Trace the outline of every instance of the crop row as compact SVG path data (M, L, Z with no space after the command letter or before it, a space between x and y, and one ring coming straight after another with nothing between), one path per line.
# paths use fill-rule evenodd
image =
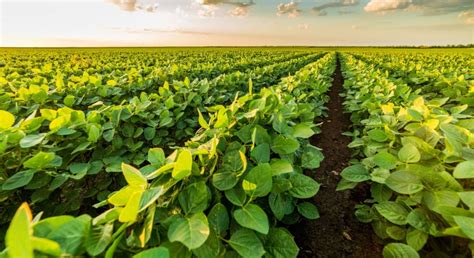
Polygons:
M88 215L41 218L40 214L33 219L27 204L23 204L17 211L6 234L6 250L2 253L14 257L31 257L33 253L55 255L104 255L108 257L138 253L135 257L188 257L192 255L199 257L238 257L260 257L264 255L272 257L296 257L298 249L290 233L286 230L277 226L278 221L293 223L301 216L311 219L318 218L317 208L312 204L303 200L316 194L320 185L302 173L302 168L317 168L323 157L320 150L310 144L308 138L314 134L316 114L323 114L324 104L328 99L325 93L331 85L331 76L335 68L335 54L329 53L322 58L281 81L278 85L254 90L251 82L247 93L235 97L232 102L224 105L212 105L205 108L209 113L206 117L198 113L198 122L201 128L183 147L177 147L168 155L160 148L151 148L144 159L148 165L138 168L121 162L120 169L124 177L123 188L105 196L104 200L94 207L103 212L93 219ZM23 162L29 169L44 172L58 164L57 154L41 150L34 156ZM2 116L7 119L2 129L3 134L15 129L10 113L3 112ZM72 168L78 174L88 173L93 165L78 164ZM82 117L73 110L70 114L70 120ZM89 116L81 118L87 121L94 118ZM120 112L115 119L123 117Z
M399 80L393 80L387 70L382 70L349 54L345 54L342 58L343 73L345 78L346 100L344 104L351 117L354 129L350 146L361 160L341 172L342 179L338 186L339 190L350 189L363 182L370 184L371 196L363 205L356 206L356 215L361 222L371 223L375 233L389 244L384 249L384 256L389 257L419 257L418 253L432 257L453 257L457 255L468 256L467 244L474 251L474 121L472 114L472 107L449 100L444 93L429 92L425 95L425 90L416 90Z
M461 104L467 104L474 108L474 75L472 55L459 54L455 55L451 54L392 54L371 53L370 55L358 54L354 56L368 63L374 64L378 68L388 72L388 75L392 81L398 80L409 85L413 89L420 90L424 96L436 98L442 96L450 98L450 101L454 101Z
M242 84L253 83L252 78L259 84L276 82L282 76L291 73L320 56L318 55L273 65L253 72L238 74L239 80L234 77L225 75L218 78L234 78L234 80L223 80L217 79L211 83L205 80L188 84L175 82L172 87L166 83L154 93L141 92L124 104L110 105L101 104L88 107L74 105L80 109L73 109L63 104L49 109L47 104L26 105L28 112L17 112L18 101L12 101L16 106L11 105L6 109L15 116L17 121L15 127L1 133L3 141L0 146L0 161L3 165L0 197L3 205L1 225L6 223L11 216L15 206L24 201L24 196L31 196L31 202L46 210L48 215L69 213L79 211L81 205L87 207L98 200L102 200L121 183L117 181L114 172L121 172L121 162L133 163L137 167L145 162L149 147L160 146L168 153L176 146L193 136L199 127L198 118L199 112L206 113L204 107L220 104L225 105L232 101L232 96L242 94ZM32 159L47 160L51 158L51 163L42 167L29 167L27 161ZM55 94L45 96L55 104ZM73 95L80 96L80 89ZM94 86L81 87L88 90ZM66 102L68 94L61 102Z

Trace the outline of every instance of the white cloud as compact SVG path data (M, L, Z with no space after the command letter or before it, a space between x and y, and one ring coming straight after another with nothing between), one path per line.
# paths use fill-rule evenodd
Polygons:
M215 16L215 12L217 11L218 7L214 5L203 5L201 9L199 9L198 14L201 17L211 17Z
M128 11L134 11L136 10L136 6L137 2L136 0L107 0L107 2L109 2L118 6L121 10Z
M425 15L437 15L455 12L462 11L472 8L473 2L472 0L370 0L364 8L365 12L381 12L397 10L404 10L414 12L421 12Z
M203 5L215 5L224 4L235 5L240 7L244 7L253 5L256 3L252 0L251 0L247 2L240 1L226 0L196 0L196 3Z
M249 9L249 7L255 4L254 0L247 1L221 0L195 0L195 3L199 4L202 8L198 12L199 17L211 17L215 16L215 13L218 8L218 5L224 4L228 5L232 5L237 6L228 12L231 16L247 16Z
M462 12L457 16L466 24L473 25L474 25L474 10L470 10Z
M406 8L411 4L411 0L371 0L363 9L367 12L376 12L387 11Z
M158 3L153 3L149 1L146 3L140 3L136 0L107 0L105 1L113 4L117 6L122 10L132 12L137 10L141 10L147 12L155 12L158 8Z
M229 11L229 14L232 16L240 17L244 16L248 16L247 15L249 11L249 9L248 7L238 6L237 7Z
M294 18L299 16L302 12L302 10L298 8L298 3L292 1L288 3L280 3L277 7L277 15L280 16L286 15L291 18Z

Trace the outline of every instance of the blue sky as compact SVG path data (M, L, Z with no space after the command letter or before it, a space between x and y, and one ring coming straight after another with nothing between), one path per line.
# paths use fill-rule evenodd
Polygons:
M0 0L0 46L146 46L233 45L426 45L463 44L474 43L474 0L307 0L295 1L271 0L97 0Z

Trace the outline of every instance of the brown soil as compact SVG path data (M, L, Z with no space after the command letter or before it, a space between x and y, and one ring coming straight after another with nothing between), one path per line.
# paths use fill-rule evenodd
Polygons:
M336 192L336 187L340 179L339 173L347 166L351 156L351 151L347 146L352 138L342 135L343 132L348 131L351 123L348 114L343 113L343 98L338 95L342 91L343 80L338 59L333 83L329 95L331 99L327 104L328 115L323 121L320 134L311 139L312 144L322 148L325 158L318 169L314 171L306 171L306 174L311 176L321 184L321 188L312 201L319 208L320 218L316 220L303 220L290 228L300 249L299 257L318 258L328 257L333 258L352 257L363 258L381 257L382 247L375 242L376 238L369 224L360 223L354 216L354 206L362 202L369 194L368 189L360 187L351 190Z

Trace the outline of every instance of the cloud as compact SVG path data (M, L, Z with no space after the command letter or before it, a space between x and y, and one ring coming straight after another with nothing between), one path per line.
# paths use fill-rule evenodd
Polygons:
M399 9L404 9L408 7L411 3L411 0L371 0L363 9L367 12L378 12L394 10Z
M118 6L121 10L128 11L132 12L136 10L137 1L135 0L106 0L106 2L108 2Z
M458 16L464 23L470 25L474 25L474 10L469 10L467 11L461 12Z
M320 16L324 16L327 15L327 12L323 10L329 8L337 8L341 7L354 6L359 4L360 0L340 0L332 2L331 2L316 6L312 8L313 12ZM321 15L322 12L325 15Z
M256 3L252 0L244 2L245 1L241 1L223 0L196 0L197 3L203 5L214 5L225 4L234 5L240 7L247 7L255 4Z
M286 15L291 18L294 18L299 16L302 12L302 10L298 8L298 3L292 1L288 3L280 3L277 7L277 15L280 16Z
M214 5L204 5L200 10L199 8L198 15L201 17L211 17L215 16L215 13L218 8Z
M245 7L241 6L237 6L237 7L229 11L229 13L231 16L240 17L247 16L249 9L246 5Z
M199 4L202 8L198 12L199 17L213 17L218 8L217 6L223 4L237 6L228 12L232 16L246 16L249 11L249 7L255 4L254 0L246 1L221 0L195 0L195 3Z
M113 4L117 6L122 10L126 11L133 12L137 10L141 10L147 12L155 12L158 8L158 3L150 3L146 4L140 3L136 0L107 0L105 1Z
M370 0L364 8L365 12L382 12L399 10L403 10L417 12L421 12L425 15L438 15L455 12L467 10L472 8L472 0Z

